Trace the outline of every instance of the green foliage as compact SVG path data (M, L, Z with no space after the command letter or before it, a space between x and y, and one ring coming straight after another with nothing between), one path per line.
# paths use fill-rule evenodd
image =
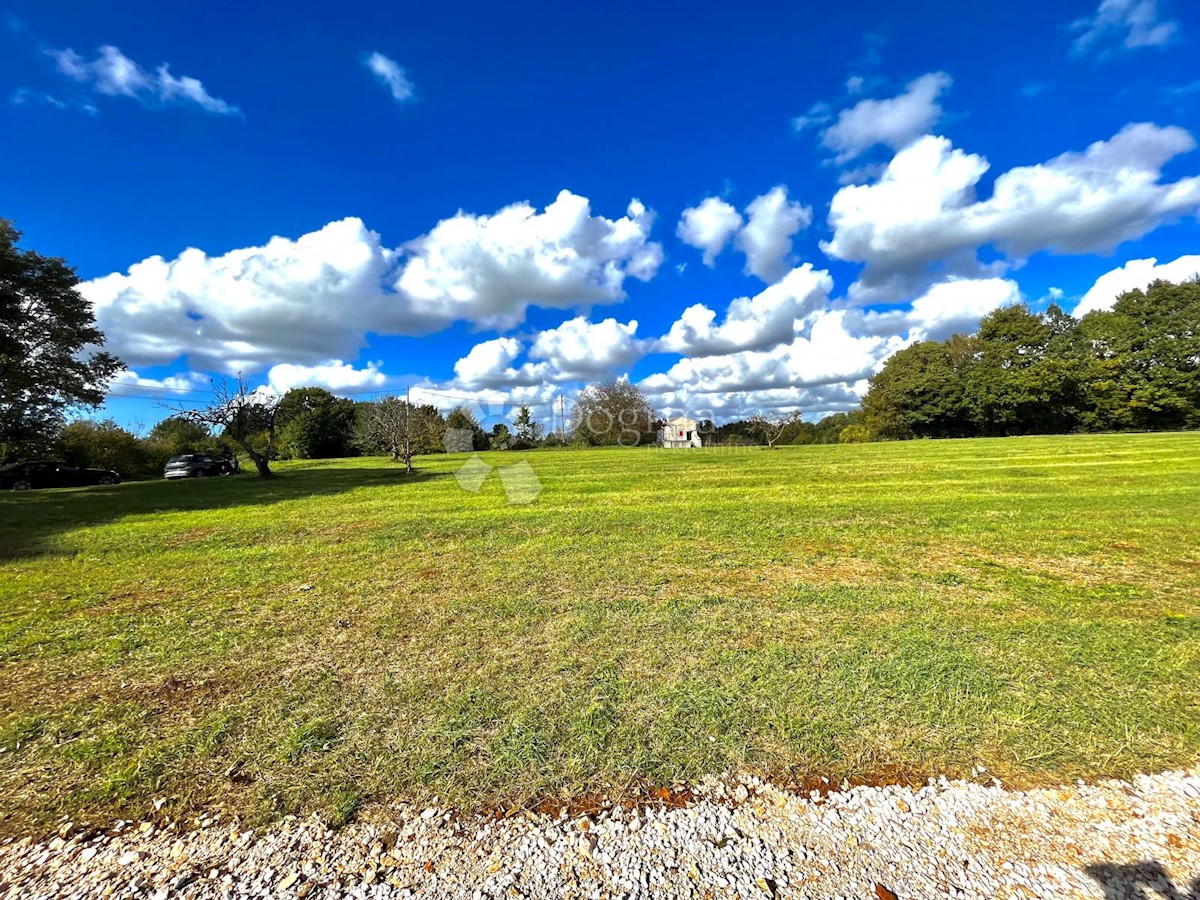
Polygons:
M514 424L516 431L516 442L526 448L537 445L544 439L544 426L534 419L531 409L528 405L522 404L519 408Z
M1200 282L1176 284L1161 281L1119 297L1111 310L1092 312L1077 321L1054 305L1040 315L1023 306L1004 307L986 316L974 337L955 336L944 342L919 342L892 356L872 381L862 406L871 431L882 438L995 436L1131 429L1160 430L1200 427Z
M865 443L871 441L871 435L869 430L865 426L853 424L845 427L839 432L838 442L842 444L857 443Z
M513 436L506 424L502 423L497 423L493 428L489 436L489 448L493 450L505 450L509 449L513 442Z
M431 405L416 406L399 397L386 397L374 402L357 404L352 442L356 448L366 455L389 455L393 460L405 462L407 470L412 471L412 460L415 455L442 452L446 423L438 409Z
M589 385L578 395L573 412L572 427L575 439L592 446L634 446L652 442L656 438L653 411L641 390L627 380L613 380Z
M296 459L308 459L346 457L354 454L354 434L356 411L354 401L335 397L331 392L319 387L290 389L281 399L276 418L279 429L279 451L281 455Z
M154 447L112 421L76 420L66 425L60 430L57 440L57 449L64 461L77 466L111 469L126 477L161 473L161 467L165 462L160 453L154 453Z
M206 452L220 453L223 449L222 445L204 426L180 416L171 416L157 423L148 434L146 440L150 444L157 445L158 451L168 458L189 453Z
M102 402L109 378L122 367L119 359L105 352L86 348L103 346L104 336L96 326L91 305L77 292L78 276L63 260L16 248L20 235L8 220L0 219L0 463L14 458L43 455L64 421L66 410L73 406L95 406Z
M456 443L446 448L459 451L488 449L490 439L471 410L466 405L459 405L450 411L446 416L445 425L446 429L456 431ZM467 441L462 440L464 435L470 435L469 446Z

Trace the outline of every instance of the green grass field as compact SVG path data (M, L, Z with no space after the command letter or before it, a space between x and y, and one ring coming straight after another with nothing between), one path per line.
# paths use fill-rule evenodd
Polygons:
M1010 783L1029 784L1196 764L1200 743L1200 433L927 442L720 451L544 451L527 455L545 490L533 505L509 506L496 473L474 495L452 477L463 456L421 457L415 478L381 458L288 464L272 482L244 477L0 495L0 831L39 829L64 814L94 820L146 812L155 798L170 798L171 809L227 808L258 818L315 808L341 821L372 801L431 798L476 807L620 792L731 769L802 781L818 776L869 780L964 774L979 765ZM520 461L518 453L482 455L497 467Z

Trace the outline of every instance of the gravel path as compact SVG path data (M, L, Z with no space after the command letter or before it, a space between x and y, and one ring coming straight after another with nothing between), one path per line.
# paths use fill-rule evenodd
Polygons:
M391 898L845 897L872 900L931 897L1200 899L1200 769L1085 785L1020 792L980 783L939 781L921 788L867 787L802 797L750 778L697 784L691 804L677 808L617 808L587 817L460 818L443 810L396 807L388 824L357 824L332 832L315 819L289 819L259 834L205 819L184 827L120 822L104 835L70 830L43 842L21 839L0 843L0 897Z

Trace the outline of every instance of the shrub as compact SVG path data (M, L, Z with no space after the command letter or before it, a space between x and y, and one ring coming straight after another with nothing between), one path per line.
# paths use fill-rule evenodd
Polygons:
M847 426L841 430L838 438L838 442L843 444L850 443L859 443L868 442L872 439L870 432L865 426L853 424Z

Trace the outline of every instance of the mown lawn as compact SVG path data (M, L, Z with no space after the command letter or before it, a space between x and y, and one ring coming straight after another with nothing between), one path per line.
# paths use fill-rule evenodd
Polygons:
M228 807L255 818L316 808L342 820L363 805L399 797L473 805L512 804L617 791L737 768L788 778L906 779L985 767L991 775L1026 784L1196 764L1200 748L1200 434L1028 438L731 451L543 451L527 455L544 488L536 503L510 506L495 472L475 495L453 477L464 456L422 457L414 479L380 458L282 465L275 481L243 477L0 496L0 832L44 827L61 815L94 819L144 813L158 797L175 809ZM523 457L498 453L482 456L498 467Z

